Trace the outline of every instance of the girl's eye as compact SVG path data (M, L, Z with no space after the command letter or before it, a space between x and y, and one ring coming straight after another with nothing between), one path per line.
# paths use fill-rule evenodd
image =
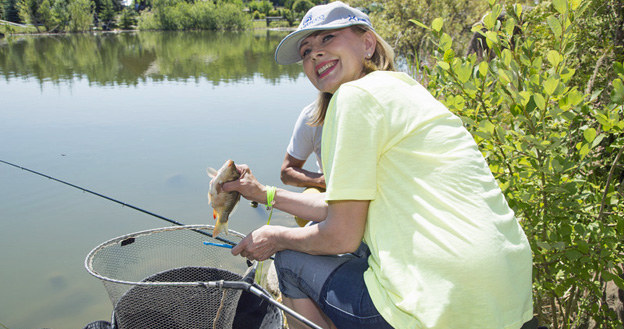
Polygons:
M325 36L322 39L323 42L326 42L333 38L334 36L333 34L329 34Z
M310 50L308 49L306 49L301 52L301 57L303 58L307 56L310 52Z

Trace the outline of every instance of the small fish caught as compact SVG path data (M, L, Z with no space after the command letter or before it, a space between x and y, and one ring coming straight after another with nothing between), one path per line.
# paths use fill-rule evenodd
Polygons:
M210 188L208 194L208 199L210 204L213 209L213 216L216 220L216 224L213 233L214 238L223 231L228 232L228 220L231 213L240 199L240 193L236 192L237 191L227 192L223 191L221 186L223 183L239 179L240 174L237 170L233 160L229 160L217 171L212 168L208 168L208 175L213 178L210 184Z

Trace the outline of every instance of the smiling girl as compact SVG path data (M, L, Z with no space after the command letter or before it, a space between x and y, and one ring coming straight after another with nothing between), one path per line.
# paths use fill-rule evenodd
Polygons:
M531 274L532 256L527 239L470 134L457 116L450 112L417 82L405 74L393 71L394 52L374 31L366 14L339 2L313 7L306 15L298 29L283 39L276 51L276 61L281 64L302 63L305 74L321 94L316 123L323 124L322 155L327 191L322 194L302 194L268 187L259 183L246 165L239 166L241 179L222 185L225 191L235 190L251 201L270 203L277 208L319 224L299 228L264 226L249 234L231 252L253 260L264 260L276 253L275 263L285 304L324 328L469 328L516 329L532 318ZM369 253L351 254L362 246L363 240L369 248ZM298 328L299 323L289 318L291 328Z

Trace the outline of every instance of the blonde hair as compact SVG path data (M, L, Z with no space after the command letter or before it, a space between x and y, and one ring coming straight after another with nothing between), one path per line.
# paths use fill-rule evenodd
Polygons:
M362 25L354 25L349 27L355 32L361 35L369 31L375 35L376 41L375 51L370 58L365 60L363 64L363 68L365 75L375 71L395 71L394 62L395 55L394 51L390 45L374 31ZM323 124L325 119L326 114L329 103L333 94L325 92L320 92L317 101L317 107L313 117L308 124L311 126L319 126Z

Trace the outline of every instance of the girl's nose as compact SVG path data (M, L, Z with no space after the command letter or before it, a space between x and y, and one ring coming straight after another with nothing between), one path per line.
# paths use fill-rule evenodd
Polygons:
M318 59L316 58L321 58L324 54L325 53L323 49L321 48L316 48L318 49L313 49L311 54L312 56L310 57L314 60Z

